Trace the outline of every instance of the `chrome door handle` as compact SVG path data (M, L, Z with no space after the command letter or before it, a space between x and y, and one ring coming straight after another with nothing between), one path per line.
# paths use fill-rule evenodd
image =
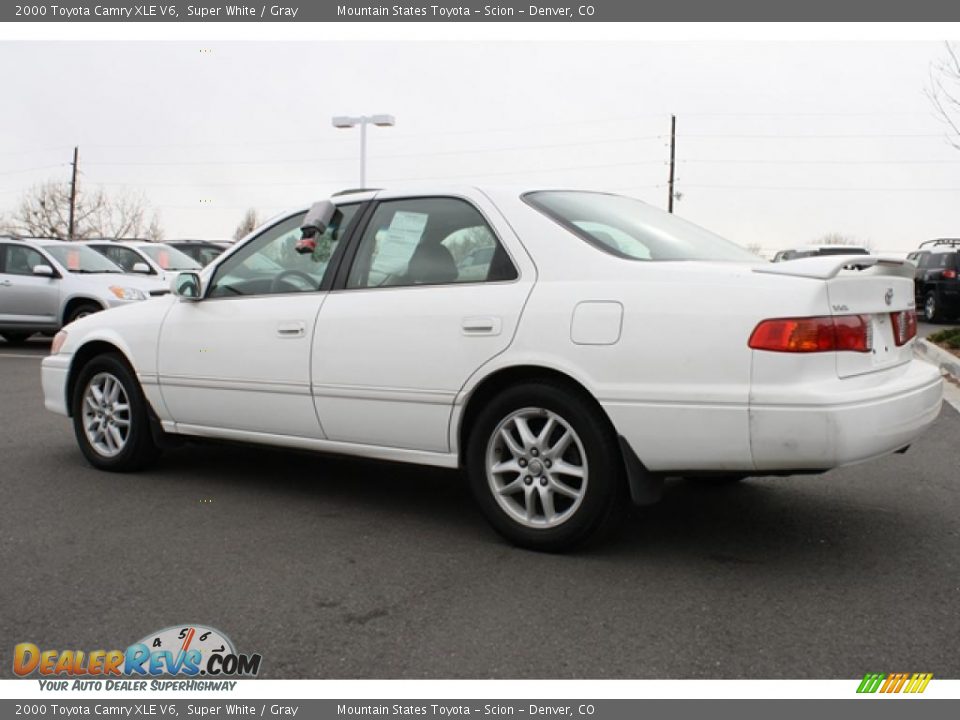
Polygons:
M282 338L295 338L304 336L305 330L305 323L298 321L294 322L282 323L277 326L277 335Z
M461 325L462 334L471 336L476 335L499 335L502 328L502 323L501 318L490 316L475 316L463 318Z
M3 286L8 287L12 286L12 282L8 280L2 280L4 281L0 281L0 286Z

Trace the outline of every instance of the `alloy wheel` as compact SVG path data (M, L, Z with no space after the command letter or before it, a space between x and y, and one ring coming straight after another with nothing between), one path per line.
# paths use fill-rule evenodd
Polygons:
M570 519L581 505L586 492L589 476L587 459L582 442L570 424L555 412L542 408L529 407L514 411L498 424L488 442L486 457L486 475L492 494L501 508L514 520L524 526L539 529L556 527Z
M128 396L120 380L109 372L99 372L91 378L84 391L82 412L83 426L86 437L92 448L102 457L114 457L124 450L129 438L131 426L131 412Z

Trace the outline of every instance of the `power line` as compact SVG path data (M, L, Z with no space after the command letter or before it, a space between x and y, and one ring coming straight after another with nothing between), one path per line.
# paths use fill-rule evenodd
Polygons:
M837 187L815 186L783 186L761 185L724 185L693 183L687 183L685 187L727 190L765 190L798 191L826 191L831 192L844 191L867 192L960 192L960 187L953 188L931 187Z
M461 150L413 152L403 153L377 153L377 159L436 157L499 152L519 151L601 145L616 143L663 139L663 135L651 135L614 138L607 138L600 140L573 141L558 143L504 146ZM347 161L356 161L355 155L271 160L255 160L163 161L97 161L85 163L89 166L191 166L254 165L314 164L322 162ZM663 161L642 161L646 164Z
M953 165L960 164L960 160L905 160L901 159L889 160L872 160L811 159L703 159L690 158L681 160L680 163L715 164L727 165L732 164L768 164L772 165L791 164L816 165L820 164L829 165Z
M23 174L48 169L64 167L65 163L58 163L51 165L39 166L30 168L26 168L10 171L6 171L0 172L0 175L10 175Z

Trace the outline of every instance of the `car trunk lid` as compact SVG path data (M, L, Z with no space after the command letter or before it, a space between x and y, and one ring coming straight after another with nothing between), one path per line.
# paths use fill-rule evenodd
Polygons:
M902 311L913 311L915 307L913 284L914 267L908 260L877 256L831 256L803 259L754 268L754 272L807 278L825 283L830 316L864 316L869 324L869 352L836 352L837 374L842 378L869 373L908 362L912 355L911 343L897 344L893 315Z

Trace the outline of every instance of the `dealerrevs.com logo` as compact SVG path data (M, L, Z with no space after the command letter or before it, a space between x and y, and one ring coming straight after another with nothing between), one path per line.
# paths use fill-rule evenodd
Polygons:
M169 627L151 634L121 650L42 649L34 643L25 642L15 645L13 668L16 677L26 677L35 673L44 678L58 677L99 679L124 678L153 678L164 676L195 678L199 676L218 678L254 677L258 674L262 658L260 654L238 654L231 641L219 630L199 625L183 625ZM109 689L141 689L120 686L119 682Z

